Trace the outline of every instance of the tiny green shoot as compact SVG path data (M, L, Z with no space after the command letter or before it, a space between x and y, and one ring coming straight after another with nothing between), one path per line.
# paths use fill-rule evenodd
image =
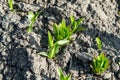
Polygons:
M54 40L50 32L48 30L48 51L46 52L40 52L39 54L43 56L45 56L51 59L54 58L55 58L55 57L58 52L60 47L64 45L69 43L69 40L62 40L55 42L54 41Z
M13 11L13 0L8 0L8 4L11 11Z
M66 75L62 72L61 68L57 68L57 72L59 76L60 80L71 80L72 75L71 74L67 75Z
M104 53L100 53L100 55L99 56L95 56L93 60L92 66L91 67L94 73L99 74L101 74L109 68L109 60L105 55Z
M96 37L96 41L98 50L101 50L102 48L102 43L100 38L98 37Z
M30 22L30 23L27 29L27 32L31 33L33 30L33 26L35 22L35 21L38 17L41 12L42 11L35 12L35 13L30 11L29 13L28 11L28 18Z

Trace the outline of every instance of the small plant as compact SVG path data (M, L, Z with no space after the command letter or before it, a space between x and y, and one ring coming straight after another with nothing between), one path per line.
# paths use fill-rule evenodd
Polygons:
M13 11L13 0L8 0L8 4L11 11Z
M76 21L75 20L73 16L70 17L71 24L67 26L65 21L63 18L62 21L58 26L55 22L53 25L53 31L56 42L57 41L66 39L69 40L71 39L71 35L74 33L79 32L77 31L82 30L86 29L83 27L79 27L79 26L83 20L83 18L81 18Z
M71 25L70 23L72 31L72 33L75 33L82 30L85 30L85 27L81 27L83 26L79 27L79 26L83 20L83 18L79 18L78 20L75 20L73 16L70 16Z
M98 37L96 37L97 46L98 50L101 50L102 48L102 43L100 38Z
M29 33L33 31L33 26L35 22L35 21L38 17L40 13L40 11L36 12L35 13L33 12L28 12L28 18L30 22L30 23L27 29L27 33L28 31Z
M98 56L95 56L93 60L92 66L91 67L94 73L99 74L101 74L109 68L109 59L104 55L106 54L102 53Z
M48 45L49 43L48 48L48 52L40 52L39 54L47 57L51 59L54 58L55 58L55 57L58 52L60 47L64 45L69 43L69 41L67 40L62 40L55 42L54 41L53 37L52 37L50 32L48 30Z
M65 75L62 71L60 67L59 69L58 67L57 72L59 76L60 80L71 80L71 76L73 76L71 74L67 75Z

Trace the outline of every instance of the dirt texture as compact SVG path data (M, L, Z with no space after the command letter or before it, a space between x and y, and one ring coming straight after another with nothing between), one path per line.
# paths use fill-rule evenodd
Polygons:
M56 71L57 67L61 67L64 73L69 74L69 73L73 74L72 76L72 80L120 80L120 65L118 64L120 61L120 15L117 14L118 10L120 10L120 1L118 0L13 0L14 7L15 11L10 11L7 2L7 0L0 0L0 80L59 80L59 77ZM79 32L75 35L75 40L69 45L61 49L57 56L56 55L56 59L49 59L45 57L38 55L39 52L43 51L47 51L48 47L48 43L47 32L50 29L52 33L52 25L54 22L58 23L62 22L61 21L63 17L67 22L68 23L70 22L69 18L70 14L74 16L76 20L81 17L85 18L84 19L83 23L81 25L87 28L86 30ZM110 66L108 70L104 73L100 75L95 75L92 71L91 67L90 66L92 61L95 54L98 54L102 51L98 51L95 39L97 36L100 37L103 45L103 49L102 50L107 56L110 60ZM42 11L35 23L34 26L34 31L31 33L27 33L26 30L29 24L29 21L27 16L27 12L29 11L33 11L34 12L39 10L40 10Z

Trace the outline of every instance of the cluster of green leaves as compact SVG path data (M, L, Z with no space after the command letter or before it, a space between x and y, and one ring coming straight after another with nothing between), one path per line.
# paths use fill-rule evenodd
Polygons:
M71 74L67 75L65 75L62 71L60 67L59 69L58 67L57 72L59 76L60 80L71 80L71 76L73 76Z
M30 11L29 13L28 11L28 18L30 22L30 23L27 29L27 33L28 31L29 33L33 31L33 26L35 22L35 21L38 17L41 11L39 11L35 12L35 13ZM8 0L8 4L11 11L13 11L14 10L13 5L13 0Z
M82 21L84 19L82 18L81 18L78 20L76 22L73 16L70 17L71 21L71 23L68 27L66 24L65 20L63 19L62 21L59 25L55 24L57 23L53 24L53 33L54 37L53 38L51 34L48 30L48 45L49 43L48 47L48 51L46 52L40 52L39 54L47 57L51 59L51 58L55 58L56 54L58 53L59 49L60 48L65 45L70 43L71 38L70 38L72 34L80 30L84 30L86 28L83 28L79 27L81 28L78 27Z
M28 18L30 22L30 23L27 29L27 33L28 31L29 33L33 31L33 26L36 20L41 12L42 11L36 11L38 12L33 13L35 12L28 12Z
M62 40L55 42L54 43L54 39L49 31L48 32L48 45L49 43L48 47L48 51L46 52L40 52L39 54L47 57L51 59L54 58L55 58L56 54L58 53L59 49L61 46L69 43L69 40Z
M73 16L70 16L70 18L71 24L67 26L66 23L66 22L63 18L62 21L58 26L55 22L53 25L53 31L56 42L57 41L65 39L70 40L71 39L71 35L74 33L78 32L78 31L86 29L83 27L79 27L79 26L83 20L83 18L81 18L77 20L75 20Z
M102 42L100 38L101 37L96 37L97 46L98 50L101 50L102 48Z
M53 33L54 37L53 38L51 34L48 30L48 51L46 52L40 52L39 54L47 57L51 59L55 58L56 54L60 51L59 50L62 46L67 44L71 42L69 41L72 40L72 37L71 37L73 34L79 32L77 31L85 30L85 27L79 26L83 20L83 18L79 18L78 20L74 20L76 19L72 16L70 16L70 23L71 24L67 25L65 20L63 18L60 24L58 26L55 22L53 25ZM94 73L99 74L103 73L105 71L109 68L109 60L105 55L105 54L101 52L99 56L95 56L93 60L93 62L91 66L92 69ZM27 29L27 33L28 31L29 33L33 31L33 26L36 20L41 12L42 11L33 12L29 11L31 12L28 12L28 18L30 22L30 23ZM63 74L62 70L60 69L62 68L58 68L57 70L60 80L71 80L71 76L72 76L71 74L67 75ZM98 50L101 50L102 48L102 43L100 38L98 37L96 37L97 46ZM13 11L14 10L13 5L13 0L8 0L8 4L11 11ZM120 11L118 11L119 16L120 15Z
M105 54L101 52L99 56L95 56L93 60L93 62L91 67L94 73L99 74L103 73L105 71L109 68L109 60L105 55Z
M91 66L94 73L99 74L101 74L108 69L109 65L109 60L102 51L99 56L95 56L93 60L92 66ZM103 46L102 43L101 39L99 38L101 37L96 37L95 41L96 40L98 50L101 50Z
M8 0L8 4L11 11L13 11L13 0Z

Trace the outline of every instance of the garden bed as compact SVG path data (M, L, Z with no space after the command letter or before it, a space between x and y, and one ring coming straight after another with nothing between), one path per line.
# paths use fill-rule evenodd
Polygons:
M72 80L120 80L120 68L118 63L120 62L120 15L118 14L119 8L120 7L119 0L15 0L13 1L14 7L14 11L10 11L7 2L7 0L0 0L0 80L59 80L59 77L56 70L57 67L61 67L64 73L68 74L72 74ZM69 19L70 15L74 16L76 20L82 17L84 19L81 25L85 27L86 29L75 34L75 40L73 40L70 44L66 46L61 48L57 55L55 59L50 59L46 57L42 56L41 57L38 53L43 51L47 51L48 47L48 38L47 33L49 29L52 33L52 27L53 23L57 23L59 24L63 18L65 19L68 24L71 20ZM94 55L96 55L100 53L100 52L104 52L109 59L110 61L110 65L109 69L102 74L100 75L96 75L96 74L92 72L92 70L90 66L92 62ZM36 21L33 28L33 32L29 34L26 30L29 24L29 19L28 21L27 13L30 11L37 12L35 11L41 10L41 12ZM97 45L95 39L96 37L100 37L102 42L103 48L102 50L97 50Z

